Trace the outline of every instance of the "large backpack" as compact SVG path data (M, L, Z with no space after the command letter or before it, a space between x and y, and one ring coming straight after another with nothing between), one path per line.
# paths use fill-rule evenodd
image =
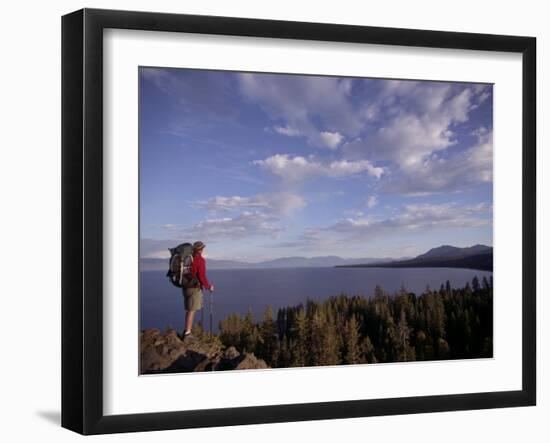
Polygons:
M183 243L174 248L169 248L170 254L171 254L168 271L166 275L174 286L181 288L186 288L198 286L198 280L192 277L191 268L193 261L193 246L189 243Z

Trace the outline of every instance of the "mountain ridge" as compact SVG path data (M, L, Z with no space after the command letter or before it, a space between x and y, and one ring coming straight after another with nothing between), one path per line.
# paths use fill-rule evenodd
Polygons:
M442 257L453 258L464 257L472 255L487 253L492 251L492 247L480 244L475 244L477 245L462 248L454 246L448 245L444 245L430 249L430 250L423 254L418 255L415 259L420 259L436 257Z
M396 260L389 258L368 258L346 259L336 256L317 256L313 257L289 256L255 263L233 260L207 259L208 269L263 269L286 268L328 267L332 267L340 265L349 265L365 263L384 263ZM140 258L140 270L164 270L168 268L168 259L152 258Z
M427 267L441 267L462 268L489 271L493 272L493 248L485 245L478 244L473 246L461 248L448 245L443 245L432 249L412 259L404 260L398 260L390 262L366 263L361 264L337 266L338 267L369 267L404 268Z
M477 244L469 247L459 247L448 245L443 245L432 248L426 252L413 258L406 257L396 258L344 258L332 255L308 257L298 256L290 256L253 263L236 260L218 259L207 259L208 269L262 269L324 267L459 267L492 271L492 259L493 247L481 244ZM168 266L168 258L140 258L140 270L166 270Z

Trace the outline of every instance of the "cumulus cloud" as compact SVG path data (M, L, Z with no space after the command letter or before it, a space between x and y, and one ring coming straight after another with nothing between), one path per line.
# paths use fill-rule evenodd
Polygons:
M228 212L245 209L250 210L260 210L279 215L289 215L294 211L305 206L306 202L301 196L292 193L278 192L279 193L260 194L249 196L216 196L206 201L197 202L196 206L205 208L212 212Z
M489 95L489 87L485 85L455 85L446 83L402 81L387 81L376 99L376 107L372 117L379 124L373 130L345 144L343 149L350 158L368 158L372 161L388 161L395 165L398 172L403 175L409 175L412 182L417 174L422 174L428 169L437 167L437 163L443 158L442 154L458 142L457 125L468 122L470 112L487 99ZM439 180L435 180L429 188L435 190Z
M469 188L473 183L490 181L487 165L481 165L487 158L488 144L480 143L465 152L461 145L452 151L464 135L463 125L469 121L471 112L490 98L491 85L477 84L395 80L381 81L345 79L326 77L287 76L241 74L238 79L243 95L256 103L276 122L273 131L286 137L304 137L312 145L339 151L343 176L361 162L376 163L382 162L387 166L386 191L424 194ZM303 177L322 176L342 176L330 171L330 166L301 156L275 155L255 163L291 182ZM381 177L383 169L371 169L371 175ZM462 166L467 172L462 183L459 171Z
M313 129L305 132L290 126L273 126L272 131L278 134L289 137L305 137L311 143L319 147L324 147L333 150L338 148L345 138L343 135L338 132L322 131L319 132ZM271 131L269 128L267 132Z
M262 160L253 161L255 164L286 181L295 182L304 180L314 177L328 177L333 178L346 177L362 173L366 173L371 176L376 178L380 178L384 172L383 168L374 166L370 161L366 160L351 161L345 160L334 161L329 163L322 163L313 159L300 156L296 156L292 157L286 154L277 154Z
M263 74L242 73L238 76L241 92L248 100L258 104L275 122L284 121L287 126L275 126L274 130L280 134L294 137L299 135L305 137L311 145L333 149L342 141L344 136L353 136L359 133L363 126L360 115L350 98L353 83L351 79L344 79L333 77Z
M344 138L340 133L336 132L331 132L325 131L320 133L320 137L322 141L328 148L333 149L337 148Z
M390 109L386 109L386 118L376 130L347 145L348 150L359 154L363 153L372 158L380 160L389 160L406 169L416 169L427 155L437 151L443 150L456 143L455 134L452 129L453 124L466 121L471 104L472 93L467 89L453 96L451 87L445 86L436 87L430 86L417 86L413 90L409 84L406 90L410 95L402 96L395 92L396 96L392 97Z
M493 132L483 127L473 132L478 141L467 149L446 157L436 154L423 159L421 165L412 172L406 171L396 174L384 184L384 190L404 194L419 195L463 190L482 183L491 183L493 178Z

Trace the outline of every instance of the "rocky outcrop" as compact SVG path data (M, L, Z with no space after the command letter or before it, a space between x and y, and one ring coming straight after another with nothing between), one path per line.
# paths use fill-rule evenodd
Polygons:
M264 360L258 358L252 353L239 353L233 346L224 350L222 345L216 340L205 337L194 337L181 340L175 330L169 329L163 334L157 329L145 329L140 336L140 374L192 372L231 370L260 369L269 368Z

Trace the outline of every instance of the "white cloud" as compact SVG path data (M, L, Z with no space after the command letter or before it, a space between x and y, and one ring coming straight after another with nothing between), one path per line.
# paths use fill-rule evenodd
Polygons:
M425 162L435 154L446 150L457 143L457 125L468 121L470 111L488 98L488 87L484 85L454 85L446 83L403 81L387 81L377 99L377 105L374 114L378 124L373 130L344 145L346 154L351 158L368 158L374 161L389 161L394 163L400 171L406 174L415 174L425 169Z
M209 240L215 240L219 238L229 238L236 239L258 235L275 237L283 231L284 229L274 223L276 219L270 215L256 211L253 212L245 211L235 217L228 217L207 219L198 223L191 228L192 236Z
M490 97L490 85L454 85L445 83L398 81L388 81L377 99L379 104L376 110L379 126L371 132L344 145L344 151L348 157L355 159L368 158L372 161L390 161L386 180L382 184L384 191L413 195L424 195L432 193L461 191L480 183L490 183L492 179L492 131L484 128L473 133L479 139L470 148L451 150L458 143L456 126L468 121L470 112Z
M354 106L350 96L353 85L352 79L344 79L333 77L263 74L255 74L245 73L238 76L241 91L247 99L260 105L269 116L275 121L284 121L286 125L274 127L275 132L289 136L304 136L312 146L334 148L342 141L335 135L344 136L355 136L362 130L363 126L360 113Z
M294 211L305 206L305 200L300 196L296 194L281 192L276 193L262 194L247 197L239 196L217 196L205 201L197 202L197 206L205 208L212 212L227 212L246 209L259 210L279 215L288 215Z
M357 174L362 172L366 172L370 175L376 178L380 178L384 172L384 168L373 166L371 162L367 160L353 161L342 160L338 161L335 161L322 168L323 172L330 177L342 177Z
M422 195L433 193L448 192L463 190L479 184L492 182L493 176L493 136L492 131L485 128L480 128L473 133L477 136L477 142L469 148L453 155L445 157L435 154L423 160L420 166L413 171L402 171L390 179L384 185L384 190L403 194Z
M162 226L167 230L182 238L193 238L211 242L239 239L249 239L253 237L265 237L276 238L286 229L279 223L296 210L305 206L306 202L301 196L292 193L278 192L280 193L260 194L249 196L216 196L208 200L195 202L193 206L206 209L209 214L204 220L190 226L172 224Z
M302 135L300 131L294 128L287 126L275 126L273 129L276 133L287 136L292 137L296 137Z
M320 137L322 141L328 148L332 149L336 149L341 142L342 142L344 138L340 133L336 132L329 132L325 131L320 133Z
M216 243L224 241L243 240L248 240L254 237L266 237L275 239L287 229L280 222L296 210L305 206L306 202L301 196L290 193L281 192L268 194L259 194L252 196L217 196L205 201L194 202L193 207L206 209L209 213L204 219L192 225L176 224L172 223L159 226L169 233L170 237L184 239L199 239L206 242ZM166 255L165 249L178 243L177 241L169 240L146 240L142 245L142 252L141 256L154 257Z
M276 238L285 229L277 224L278 220L276 216L258 211L243 211L237 215L230 217L207 218L191 226L179 225L173 225L168 229L173 237L175 234L177 237L191 239L200 239L203 241L215 242L224 239L242 239L257 236L265 236Z
M378 200L377 196L373 195L372 195L367 198L367 206L368 208L372 208L378 204Z
M403 206L396 215L385 218L363 217L342 219L329 226L321 227L309 227L305 229L301 237L293 242L286 242L284 246L316 250L320 248L334 247L351 242L366 242L377 239L385 235L399 236L405 238L407 233L420 232L430 232L440 229L462 229L490 225L492 221L492 206L486 203L462 206L455 203L447 203L445 204L412 204Z
M168 258L170 255L168 249L178 245L180 242L176 240L168 239L163 239L141 238L140 241L140 257L155 258Z
M191 241L199 240L209 243L215 243L223 241L247 240L253 237L261 237L276 238L286 229L278 224L278 220L276 216L258 211L244 211L234 216L228 217L207 218L193 225L188 226L173 224L169 224L162 226L168 233L171 239L140 239L140 257L165 258L169 256L168 249L184 241Z
M325 164L318 161L300 156L291 157L286 154L277 154L262 160L253 161L255 164L286 181L294 182L301 181L314 177L328 177L335 178L351 176L364 172L376 178L380 178L384 172L383 168L374 166L370 161L366 160L353 161L343 160L330 162Z
M278 134L289 137L306 137L309 142L319 147L323 147L334 150L341 144L345 137L338 132L322 131L317 133L314 129L304 132L290 126L274 126L273 131Z
M384 219L375 219L369 218L355 219L349 218L338 222L324 230L348 234L355 237L367 238L371 235L378 234L383 231L433 229L448 228L462 228L479 226L488 224L491 220L486 217L493 209L487 204L482 204L467 206L462 206L452 203L446 204L413 204L407 205L395 216Z
M328 77L280 76L243 74L238 78L244 96L259 104L274 121L285 123L274 127L274 131L287 137L305 137L311 145L332 149L340 148L340 156L342 175L338 175L339 166L334 162L332 166L314 161L308 157L276 155L255 163L288 181L299 181L301 177L324 176L330 177L356 174L354 167L362 161L387 163L387 183L384 190L414 194L422 194L467 188L476 182L491 181L487 159L488 144L481 144L477 147L455 155L451 149L456 146L462 134L459 126L469 121L471 111L490 98L491 85L396 80L372 83L365 79L361 86L352 79L341 79ZM384 171L380 168L371 170L370 174L379 178ZM362 93L362 100L351 100L352 93ZM461 184L460 167L464 167L465 179Z

